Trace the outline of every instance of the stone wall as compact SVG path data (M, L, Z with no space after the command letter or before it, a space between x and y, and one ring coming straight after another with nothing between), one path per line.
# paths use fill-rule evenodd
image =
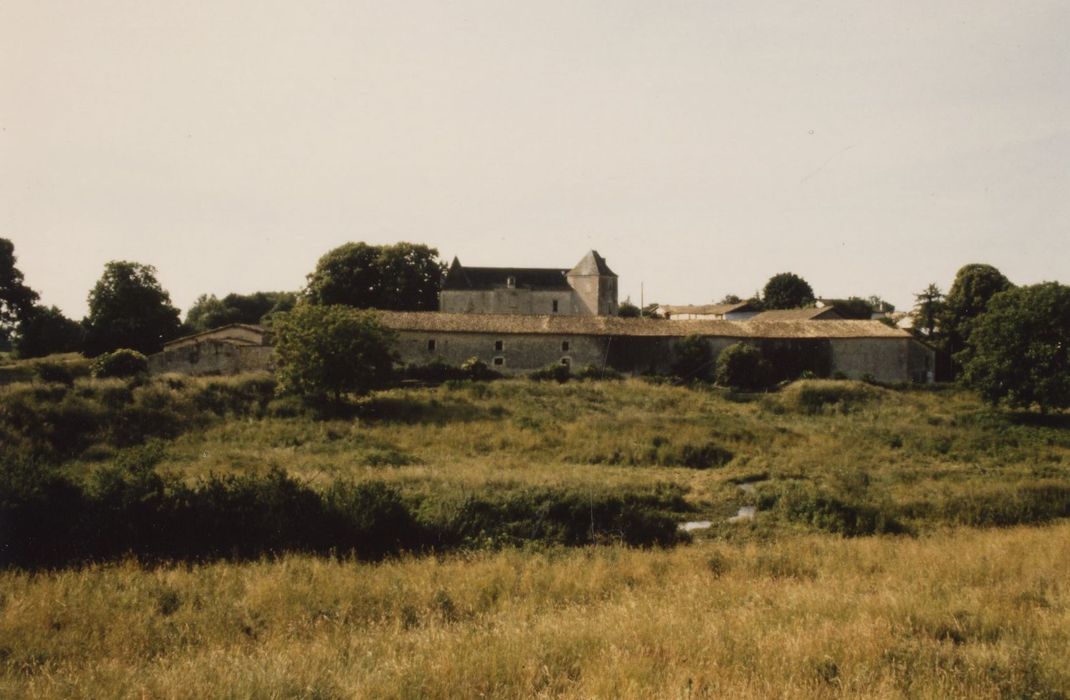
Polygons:
M273 347L263 346L242 345L214 339L208 339L197 343L187 344L167 349L148 358L150 372L154 374L171 373L171 372L192 375L227 375L255 371L269 371L273 369Z
M452 333L438 333L399 331L395 348L402 363L422 365L437 361L456 366L473 357L477 357L494 370L508 375L528 372L566 361L576 372L590 364L601 367L606 360L607 338L588 336Z
M910 381L909 345L913 340L906 338L881 339L875 338L830 339L832 355L831 372L841 372L851 379L860 379L867 374L878 381L892 383Z
M519 288L501 288L484 290L445 290L440 293L440 311L447 313L488 314L561 315L581 315L586 313L573 290L535 290ZM557 311L554 310L554 302L557 302Z

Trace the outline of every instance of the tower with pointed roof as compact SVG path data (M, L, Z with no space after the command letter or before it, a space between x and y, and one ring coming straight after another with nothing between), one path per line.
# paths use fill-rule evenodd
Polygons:
M617 275L610 270L604 259L596 251L591 250L565 275L569 285L573 289L582 310L581 315L615 316L617 312Z
M440 300L440 311L450 313L548 315L576 316L615 315L617 311L617 277L598 253L592 249L571 269L549 268L516 268L466 267L455 257L444 278Z

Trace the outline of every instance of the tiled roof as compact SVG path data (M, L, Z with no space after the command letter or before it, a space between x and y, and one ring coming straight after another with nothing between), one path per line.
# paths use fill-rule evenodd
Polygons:
M591 250L567 273L570 275L587 276L591 276L595 275L616 277L617 275L607 265L604 258L595 251Z
M825 320L841 320L842 318L832 306L822 308L814 308L775 310L764 311L750 319L751 322L770 321Z
M519 334L660 337L679 337L690 335L736 338L800 339L805 338L887 338L910 339L910 334L877 321L855 320L803 321L762 321L693 320L675 321L597 316L460 314L429 312L382 312L378 315L385 326L398 331Z
M661 305L658 310L669 315L686 314L719 315L744 310L751 307L751 303L746 301L730 304L690 305Z
M456 258L448 271L442 287L443 291L474 290L501 288L507 287L509 278L514 279L514 286L519 289L571 290L565 277L568 271L564 269L536 268L465 267Z
M260 335L262 338L267 335L267 331L264 327L257 325L235 323L222 326L174 339L163 344L165 349L178 344L185 344L191 341L198 341L213 338L213 336L225 336L223 337L214 339L223 340L237 344L256 344L247 340L235 338L226 338L226 331L234 329L244 329Z

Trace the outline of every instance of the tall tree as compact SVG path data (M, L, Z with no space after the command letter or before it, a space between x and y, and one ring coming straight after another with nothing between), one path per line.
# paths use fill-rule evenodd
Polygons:
M64 316L57 307L36 306L19 326L15 346L19 357L26 358L43 357L54 353L77 352L82 350L84 330L81 324Z
M815 302L815 297L811 286L801 277L793 273L787 272L777 274L769 279L762 291L762 300L764 308L772 310L781 309L791 309L809 306Z
M38 298L38 294L25 285L22 272L15 266L17 259L14 253L14 245L10 240L0 238L0 345L8 346L12 335L17 325L28 318Z
M1014 286L996 267L985 264L968 264L959 269L945 300L944 314L940 322L941 329L945 336L947 350L953 359L955 374L959 372L962 366L968 359L969 351L967 345L974 321L984 313L991 297Z
M937 340L937 329L944 312L944 295L935 283L930 283L927 288L914 295L915 303L912 314L913 318L913 331L915 335L933 341Z
M438 250L425 245L402 242L394 245L376 246L354 241L335 248L320 258L314 271L308 276L305 296L310 303L322 305L339 304L362 308L416 311L432 311L437 309L439 292L445 267L438 259Z
M191 332L198 332L234 323L257 324L268 322L273 314L292 309L296 303L297 295L291 292L257 292L246 295L233 293L227 295L221 300L214 295L201 295L187 312L185 327Z
M1038 407L1041 411L1070 407L1070 287L1052 282L1010 289L997 293L988 300L986 312L976 318L967 341L969 349L963 375L967 384L979 390L983 398L993 403L1003 402L1012 407L1025 408Z
M85 321L86 330L85 351L87 355L94 356L119 348L129 348L147 354L159 351L164 342L175 337L179 330L179 310L172 305L169 295L157 281L155 267L127 261L113 261L106 264L104 273L89 295L89 314Z

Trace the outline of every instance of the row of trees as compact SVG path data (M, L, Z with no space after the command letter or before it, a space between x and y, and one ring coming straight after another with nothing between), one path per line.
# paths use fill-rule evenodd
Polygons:
M934 282L915 296L914 333L935 348L946 360L944 378L957 378L977 390L987 401L1021 408L1038 407L1042 410L1070 407L1070 287L1054 282L1017 287L995 267L985 264L971 264L960 268L946 296Z
M39 357L54 353L80 351L92 357L119 348L129 348L147 354L159 351L165 342L181 335L194 333L233 323L271 324L277 315L293 310L300 300L312 305L329 305L398 310L434 310L445 269L435 248L409 243L379 246L351 242L328 252L318 262L302 292L257 292L249 295L229 294L220 299L214 295L201 295L189 310L184 323L152 266L128 261L107 262L102 276L88 295L89 313L80 323L64 316L58 308L39 305L39 295L28 286L16 265L13 242L0 238L0 349L14 349L20 357Z

